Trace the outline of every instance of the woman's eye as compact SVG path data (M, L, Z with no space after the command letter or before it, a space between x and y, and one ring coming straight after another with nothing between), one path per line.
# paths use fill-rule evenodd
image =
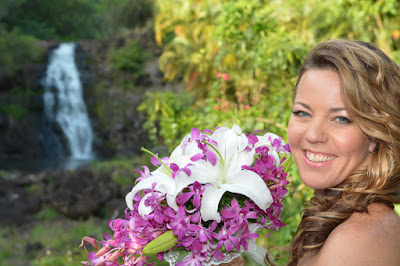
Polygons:
M341 117L337 117L334 119L340 123L345 124L350 124L352 121L349 119L345 117L339 116Z
M307 117L311 116L311 115L304 111L292 111L292 113L296 116L303 117Z

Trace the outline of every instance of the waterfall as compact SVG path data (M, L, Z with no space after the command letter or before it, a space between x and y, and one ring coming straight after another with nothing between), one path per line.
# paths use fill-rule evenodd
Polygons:
M63 43L51 53L45 76L42 81L45 90L43 95L45 116L50 123L55 123L61 129L68 144L68 149L72 158L81 159L87 159L92 157L92 149L93 133L85 104L83 99L82 90L82 86L74 57L75 51L75 43Z

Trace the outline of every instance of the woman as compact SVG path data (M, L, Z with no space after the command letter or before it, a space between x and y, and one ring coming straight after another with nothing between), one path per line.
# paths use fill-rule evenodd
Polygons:
M288 134L289 143L302 180L308 186L315 190L315 196L311 199L309 207L304 210L303 217L291 245L292 255L290 265L400 265L400 220L393 209L393 203L400 203L400 75L398 66L379 49L368 43L344 40L330 40L317 45L307 57L299 73L298 81L296 85L292 116L289 123Z
M372 44L357 41L339 40L329 40L318 45L311 51L300 70L295 90L292 116L289 123L288 132L289 143L302 180L308 186L314 189L315 193L308 206L303 212L303 217L290 247L291 255L289 265L400 265L400 219L393 209L393 203L400 203L400 75L398 65ZM229 265L242 265L244 261L240 258Z

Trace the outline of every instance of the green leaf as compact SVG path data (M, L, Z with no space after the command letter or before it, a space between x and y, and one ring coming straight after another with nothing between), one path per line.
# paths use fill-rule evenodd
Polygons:
M142 251L143 254L155 254L161 252L166 251L174 247L178 244L177 236L173 234L173 230L171 230L164 233L146 245Z
M282 163L283 168L283 172L288 173L288 172L290 169L292 162L292 157L293 156L289 155L286 160Z
M400 204L394 204L395 209L394 207L396 213L397 213L400 218Z

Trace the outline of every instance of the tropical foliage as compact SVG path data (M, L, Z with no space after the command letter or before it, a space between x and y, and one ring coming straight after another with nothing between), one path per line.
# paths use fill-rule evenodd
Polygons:
M157 121L159 128L153 131L169 145L174 146L174 140L182 137L170 132L187 132L184 121L191 120L186 124L202 127L209 127L227 121L227 117L235 118L237 109L238 123L247 123L242 127L263 130L283 130L289 118L292 91L300 64L309 50L317 43L328 38L348 38L374 42L396 60L400 60L399 41L399 33L397 29L399 18L396 13L400 4L396 1L376 1L336 0L327 2L322 0L288 1L250 1L200 0L195 1L177 0L156 1L156 10L154 23L155 39L164 49L160 59L160 68L163 72L165 81L182 81L194 99L187 101L196 103L173 107L170 95L163 97L157 94L160 101L149 100L141 107L148 112L151 121ZM174 115L162 111L162 106L172 109L188 107L174 111ZM228 81L217 77L217 72L229 74ZM246 115L242 116L243 106L248 106ZM149 101L160 108L151 107ZM149 99L156 97L150 93ZM175 93L178 100L182 97Z
M129 83L134 83L142 77L145 76L145 71L144 69L146 60L149 56L141 47L136 41L132 40L128 40L123 46L118 48L114 46L109 51L110 65L117 75L116 76L116 80L121 80L122 86L126 88ZM123 74L127 74L129 76L125 79Z

